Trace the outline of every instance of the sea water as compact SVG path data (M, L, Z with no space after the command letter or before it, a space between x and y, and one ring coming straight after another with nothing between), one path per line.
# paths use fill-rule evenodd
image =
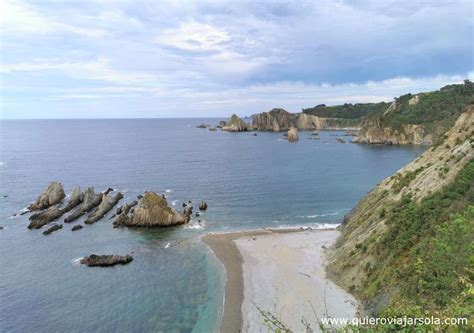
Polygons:
M79 332L103 331L126 332L152 331L165 332L213 332L218 326L221 318L225 274L220 264L199 238L203 233L298 226L323 227L340 223L343 217L372 187L423 152L424 146L381 146L340 143L334 139L343 132L320 132L320 140L310 139L309 132L300 132L300 139L296 144L282 140L282 133L232 133L195 128L200 123L218 124L218 119L132 119L127 120L42 120L0 121L0 225L4 227L0 232L0 331L17 332L49 332L56 331ZM103 220L72 233L69 228L84 221L79 220L48 236L41 235L42 230L27 230L28 215L13 217L37 197L53 179L62 182L67 193L79 185L83 189L91 185L99 192L111 187L125 194L121 204L131 201L146 190L165 194L171 207L181 210L183 202L192 201L196 212L199 201L205 200L210 207L199 217L194 217L189 225L165 229L113 229L110 219L111 211ZM79 258L91 254L132 254L135 260L131 264L110 268L89 268L79 264Z

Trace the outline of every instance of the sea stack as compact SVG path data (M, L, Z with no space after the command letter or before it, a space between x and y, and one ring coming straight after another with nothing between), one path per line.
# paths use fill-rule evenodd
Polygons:
M287 140L290 142L294 142L298 141L298 132L297 128L293 127L287 132Z
M41 195L37 198L38 199L27 208L31 211L45 209L50 207L61 202L65 198L65 194L63 186L61 183L52 181L49 185Z
M181 214L175 211L168 206L166 199L154 192L146 192L138 207L134 211L132 216L126 221L124 221L126 226L131 227L164 227L178 225L186 223L187 219Z
M231 117L230 121L223 126L222 127L222 131L237 132L248 131L252 130L251 126L247 123L241 119L235 114L234 113Z

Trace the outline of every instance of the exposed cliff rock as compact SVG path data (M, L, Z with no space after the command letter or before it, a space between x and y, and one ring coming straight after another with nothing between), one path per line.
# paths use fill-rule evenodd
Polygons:
M392 145L405 144L433 144L433 135L427 132L424 125L404 124L398 127L392 126L384 126L380 117L376 117L365 122L359 131L357 137L352 140L353 143L382 144Z
M292 127L287 133L287 140L290 142L294 142L298 141L298 130L294 127Z
M91 213L85 221L85 224L90 224L94 223L104 217L123 197L123 194L119 192L114 197L106 195L108 194L104 194L103 193L101 202L97 208Z
M101 255L91 254L91 255L80 260L80 263L92 267L96 266L99 267L106 267L113 266L118 264L123 265L130 263L134 258L130 255L121 256L119 255Z
M118 216L114 222L113 221L114 228L126 226L129 222L130 218L129 213L131 212L132 208L136 206L139 203L136 201L132 201L132 202L118 208L116 213Z
M40 228L48 223L57 219L77 206L83 201L84 193L81 192L80 188L75 188L71 194L70 198L64 208L61 208L57 205L49 208L39 213L31 215L29 219L31 222L28 226L29 229L35 228L36 229Z
M168 205L166 199L154 192L146 192L140 203L139 207L135 209L131 217L121 224L130 227L161 227L172 226L186 223L186 217L171 209Z
M374 312L380 312L389 305L395 306L395 300L411 302L419 298L401 295L402 291L409 288L400 284L402 280L412 278L403 275L400 270L415 270L413 261L410 256L416 256L416 246L426 237L435 237L437 224L447 221L452 213L464 210L472 200L473 182L466 176L459 177L472 162L474 157L474 105L470 105L448 132L429 149L411 163L401 169L393 176L385 179L378 185L347 214L341 227L342 235L330 253L328 270L334 280L367 302ZM454 181L463 184L453 186Z
M294 127L300 130L347 129L356 127L357 122L351 119L324 118L304 113L292 113L280 108L275 108L268 112L264 112L253 116L253 127L255 130L266 131L287 131L291 128Z
M64 189L62 184L58 182L51 182L44 192L39 196L35 202L31 204L28 208L31 211L45 209L50 207L61 202L65 197Z
M252 130L252 127L247 123L241 119L235 114L233 114L229 122L225 122L222 126L222 131L237 132L248 131Z

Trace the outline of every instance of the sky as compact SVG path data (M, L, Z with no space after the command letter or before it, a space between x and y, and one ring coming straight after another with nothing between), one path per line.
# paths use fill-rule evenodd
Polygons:
M474 78L474 4L471 0L393 1L368 0L336 1L167 1L119 0L115 1L61 0L0 0L0 118L143 118L166 117L226 117L234 113L244 116L280 107L292 112L323 103L329 105L348 103L390 101L401 94L435 90L445 85Z

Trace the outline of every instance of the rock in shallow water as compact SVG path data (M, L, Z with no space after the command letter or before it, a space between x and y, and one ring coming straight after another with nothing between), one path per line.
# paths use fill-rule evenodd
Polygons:
M292 127L287 133L287 140L290 142L294 142L298 141L298 130L294 127Z
M58 182L51 182L44 192L39 196L35 202L31 204L28 208L30 211L37 210L45 209L50 207L61 202L65 198L65 194L64 189L62 184Z
M57 224L53 225L43 232L43 235L47 235L51 234L51 233L63 228L64 227L60 224Z
M84 227L81 225L74 225L71 230L72 231L76 231L81 229Z
M119 192L113 197L104 194L103 193L101 202L97 208L91 213L85 221L85 224L90 224L94 223L99 220L107 214L123 197L123 194Z
M106 267L113 266L119 264L123 265L127 264L133 260L133 256L129 255L122 256L118 255L101 255L91 254L91 255L80 260L80 263L91 267L95 266L100 267Z
M208 206L206 202L205 201L201 201L199 205L199 209L202 210L206 210Z
M140 203L139 207L135 209L132 216L126 221L124 225L130 227L161 227L172 226L186 223L186 218L181 214L180 214L169 207L166 200L154 192L146 192Z

